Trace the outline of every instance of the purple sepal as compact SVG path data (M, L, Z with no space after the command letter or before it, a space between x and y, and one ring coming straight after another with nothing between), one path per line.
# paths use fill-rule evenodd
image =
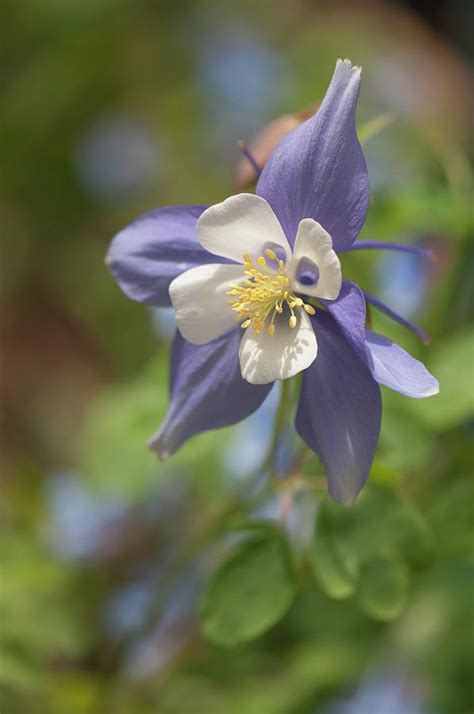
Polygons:
M244 380L241 375L238 352L242 330L238 328L211 342L200 346L191 345L177 332L171 354L170 397L169 407L163 422L158 431L151 439L150 445L163 460L176 451L184 442L197 433L230 425L239 422L254 412L262 403L272 388L272 384L264 385L253 385Z
M328 311L336 322L345 338L354 351L366 364L376 381L404 395L415 398L421 398L435 395L439 388L438 382L428 371L421 362L410 355L405 350L386 338L373 332L366 330L366 310L365 299L368 298L357 285L348 281L343 281L340 295L336 301L323 301ZM392 317L402 321L423 334L421 330L393 312ZM391 310L374 298L378 307L382 306L386 311Z
M366 365L355 353L330 315L321 311L312 319L318 339L318 357L304 373L300 399L296 416L296 429L307 445L319 455L327 472L329 492L334 499L344 504L349 504L355 499L368 477L379 436L381 419L381 404L380 389Z
M207 206L197 205L184 205L158 209L145 213L116 235L111 244L107 258L108 266L119 285L126 295L134 300L158 307L171 305L168 291L169 283L184 271L201 264L229 262L204 250L195 238L195 228L197 220Z
M413 357L402 348L387 338L371 331L366 331L366 346L370 362L369 366L376 381L406 396L414 398L425 398L439 393L439 383L430 373L422 362Z
M369 189L366 163L355 131L355 115L360 86L360 71L346 60L338 62L327 92L317 113L311 118L292 131L280 142L263 169L255 192L268 201L281 222L289 242L293 246L299 222L304 218L312 218L321 224L332 237L334 249L340 251L347 249L356 238L364 222L369 202Z

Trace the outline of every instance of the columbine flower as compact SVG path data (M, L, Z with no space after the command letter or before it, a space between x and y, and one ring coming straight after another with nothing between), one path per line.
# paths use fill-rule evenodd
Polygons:
M153 306L174 306L178 329L171 356L171 403L164 422L150 443L162 458L167 457L191 436L199 432L236 423L255 411L267 396L275 380L284 379L304 371L295 427L304 441L319 455L327 471L330 494L338 501L349 504L362 488L371 466L380 431L381 405L379 383L416 399L437 394L439 385L420 362L388 339L366 329L366 302L370 302L425 337L421 330L351 282L342 278L338 253L367 247L417 251L417 247L367 241L355 241L365 219L369 201L367 168L355 130L355 114L360 85L360 70L346 60L338 62L326 96L316 114L282 139L262 171L254 194L238 194L214 206L183 206L163 208L144 215L115 237L109 252L109 266L127 296Z
M244 331L239 351L242 378L253 384L266 384L293 376L311 365L317 354L316 326L310 321L317 309L307 301L311 298L335 300L340 292L342 279L339 259L333 249L331 237L315 220L307 218L299 222L293 252L278 219L265 199L251 194L240 194L207 209L197 221L197 239L206 250L222 259L232 260L233 264L211 264L192 268L173 280L169 289L178 327L183 337L194 345L206 344L235 328L236 317Z

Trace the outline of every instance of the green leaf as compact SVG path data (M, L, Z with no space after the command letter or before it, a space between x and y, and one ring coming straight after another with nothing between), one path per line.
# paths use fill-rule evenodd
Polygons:
M358 601L361 608L373 618L385 621L390 621L396 618L402 611L407 598L409 580L407 570L403 563L398 559L379 556L363 563L361 570L360 586L358 593Z
M203 600L201 612L203 627L206 636L215 643L230 647L252 640L264 633L284 616L294 598L295 588L287 547L280 535L275 532L270 536L248 539L238 547L215 573L209 584Z
M434 550L433 537L422 516L412 504L402 499L388 487L367 486L352 508L348 509L327 499L321 503L316 525L314 543L310 556L315 576L321 587L333 599L349 598L358 592L358 601L364 611L377 619L391 619L399 614L404 604L409 575L409 568L420 568L431 562ZM393 600L385 591L389 591L393 584Z
M311 557L314 573L323 590L331 597L338 599L343 599L353 595L357 586L359 563L357 554L350 539L351 523L352 518L349 510L339 506L327 500L322 503L318 514Z
M371 486L367 488L358 500L354 508L354 522L356 527L352 536L355 546L363 559L388 552L396 553L411 566L418 567L427 565L432 561L434 550L433 536L422 515L412 503L400 497L389 488Z

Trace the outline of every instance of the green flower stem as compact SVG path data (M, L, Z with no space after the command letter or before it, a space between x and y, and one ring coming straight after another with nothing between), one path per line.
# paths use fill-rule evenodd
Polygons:
M261 470L263 472L270 470L272 476L276 475L274 459L275 453L284 428L292 412L292 398L295 391L291 379L287 379L281 381L281 389L280 400L275 419L272 437L268 453L263 463Z

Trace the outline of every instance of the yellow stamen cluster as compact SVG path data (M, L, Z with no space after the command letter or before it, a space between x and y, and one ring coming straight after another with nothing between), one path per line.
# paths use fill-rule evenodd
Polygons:
M277 315L283 313L285 304L287 305L290 313L288 323L291 328L295 328L297 324L297 318L294 308L303 309L310 315L315 315L315 310L313 306L305 303L292 292L289 279L286 274L284 261L278 258L274 251L266 248L265 253L267 258L279 265L277 270L268 271L266 258L262 256L257 258L258 268L247 253L243 255L244 265L244 273L247 277L242 283L233 285L227 293L232 299L229 304L233 310L237 312L239 321L243 321L240 326L245 329L251 326L255 333L259 334L264 329L266 321L270 317L270 322L267 328L267 332L271 337L275 332L275 319Z

